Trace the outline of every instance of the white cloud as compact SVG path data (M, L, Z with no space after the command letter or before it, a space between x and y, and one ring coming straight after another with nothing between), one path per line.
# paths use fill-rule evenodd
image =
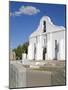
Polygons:
M40 10L35 7L31 6L21 6L18 11L13 12L13 14L11 11L10 16L18 16L23 14L28 15L32 15L36 14L40 12Z

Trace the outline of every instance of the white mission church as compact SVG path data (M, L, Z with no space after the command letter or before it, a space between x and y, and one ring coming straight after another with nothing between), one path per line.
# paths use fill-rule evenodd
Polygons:
M28 51L28 55L27 56L28 60L65 60L65 28L62 26L58 26L53 24L52 19L51 21L50 17L46 16L43 16L40 21L40 23L36 31L33 32L29 37L29 42Z

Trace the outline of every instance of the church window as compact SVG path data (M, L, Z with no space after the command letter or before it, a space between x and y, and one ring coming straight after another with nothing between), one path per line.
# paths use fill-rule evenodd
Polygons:
M46 21L43 21L44 29L43 27L43 32L46 32Z

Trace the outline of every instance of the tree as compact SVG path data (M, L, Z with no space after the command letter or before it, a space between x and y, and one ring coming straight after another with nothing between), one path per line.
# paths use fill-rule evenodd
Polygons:
M22 53L28 53L28 42L26 42L22 45L20 45L16 48L12 50L15 51L16 55L16 58L17 60L22 59Z
M23 44L22 47L22 53L28 53L28 42L27 42Z

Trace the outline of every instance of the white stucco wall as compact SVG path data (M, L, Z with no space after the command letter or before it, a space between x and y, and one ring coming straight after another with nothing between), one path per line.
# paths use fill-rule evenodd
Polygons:
M47 47L46 60L51 60L55 59L55 40L57 40L57 42L59 45L59 50L57 54L57 59L60 60L65 60L65 28L62 26L58 26L53 24L51 20L48 16L46 16L42 17L42 19L40 21L40 23L36 31L35 31L29 36L29 40L28 55L28 59L31 60L43 60L43 48L46 47ZM43 23L44 19L46 22L46 32L43 32ZM36 51L34 54L35 46L36 47ZM45 42L44 44L44 40L45 38ZM47 34L47 39L46 37Z
M43 42L42 44L43 40L42 41L43 37L41 36L37 36L39 37L34 37L29 40L28 53L28 59L30 60L34 60L34 59L38 60L42 60L42 50L43 50L42 46ZM34 53L34 49L36 46L36 53Z
M52 59L56 58L55 57L55 41L56 39L58 44L58 48L57 59L59 60L61 60L65 59L65 31L63 31L65 30L61 31L57 32L59 31L52 33Z

